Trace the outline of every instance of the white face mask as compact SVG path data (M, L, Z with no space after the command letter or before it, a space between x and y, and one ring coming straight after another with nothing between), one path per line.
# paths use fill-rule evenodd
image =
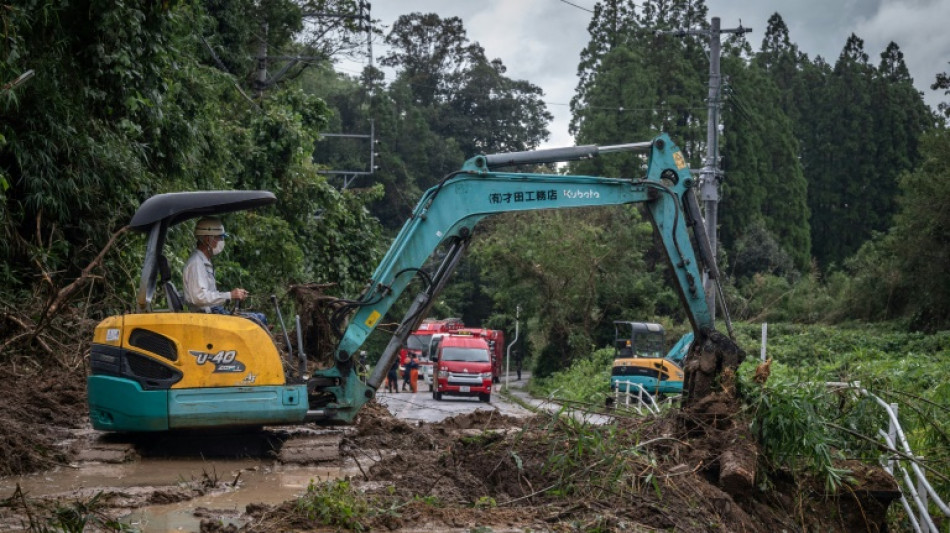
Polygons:
M212 250L212 255L217 255L221 253L224 249L225 245L225 241L223 240L217 240Z

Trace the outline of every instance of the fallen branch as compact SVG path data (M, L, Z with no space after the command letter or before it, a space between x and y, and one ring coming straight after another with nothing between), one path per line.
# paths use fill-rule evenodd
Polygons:
M23 331L20 333L7 338L0 346L0 353L4 353L7 347L12 345L18 342L22 339L29 337L35 333L36 327L27 320L18 317L8 312L4 312L1 316L10 322L20 327ZM47 354L52 355L53 351L47 342L43 338L35 337L36 342L40 345Z
M50 324L52 320L79 291L91 280L100 278L93 274L93 270L101 266L103 260L121 235L130 229L126 226L115 232L93 260L82 269L79 276L66 286L58 290L54 288L51 275L43 268L42 264L37 263L43 278L53 290L46 306L35 322L27 318L17 316L9 312L5 312L0 316L19 327L22 331L5 339L0 345L0 353L4 352L10 346L22 342L28 345L37 344L49 355L53 355L54 351L48 342L41 335Z
M125 233L130 227L124 226L112 235L104 247L99 253L81 272L79 277L65 287L59 290L37 324L42 325L46 319L55 315L61 308L66 303L91 279L96 277L92 275L92 270L100 266L105 256L111 249L118 237Z
M27 331L32 331L33 325L29 324L24 320L9 312L4 312L1 316L11 322L19 326L22 330Z
M891 447L880 441L851 429L829 422L823 422L823 425L846 433L852 436L866 441L874 445L881 451L893 454L900 460L904 460L917 463L921 467L940 479L945 482L950 481L949 477L929 466L924 462L918 458Z

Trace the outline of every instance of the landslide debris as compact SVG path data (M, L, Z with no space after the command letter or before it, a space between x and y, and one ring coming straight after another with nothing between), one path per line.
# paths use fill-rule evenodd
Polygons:
M404 530L408 531L473 529L559 531L617 530L734 531L882 531L887 504L878 497L893 490L893 484L876 469L853 465L854 482L835 494L824 494L821 482L780 470L759 472L751 485L744 478L743 469L755 467L735 458L758 456L737 401L727 386L688 409L653 418L619 417L614 425L592 426L563 415L537 415L528 419L515 419L484 411L453 417L441 423L417 426L396 419L372 401L357 419L357 429L342 442L343 454L367 459L361 475L333 486L316 487L299 501L272 508L265 506L247 510L252 520L245 530L266 532L320 528ZM360 509L340 522L326 508Z
M893 480L877 469L858 463L840 465L852 470L851 480L835 494L826 494L822 482L764 463L749 432L730 374L726 369L705 398L659 418L618 417L614 424L600 427L579 422L567 415L538 415L524 420L484 411L452 418L438 424L416 425L396 419L382 405L371 401L361 412L354 427L340 442L340 458L354 458L361 470L339 490L316 489L300 500L279 506L253 505L245 509L245 527L224 526L212 509L203 520L202 531L242 530L271 532L298 529L334 530L358 527L391 530L469 529L561 531L613 530L740 531L883 531L887 499L894 494ZM70 430L86 426L84 374L80 368L15 374L9 369L0 381L7 407L0 415L2 472L6 475L46 469L68 460L69 453L60 443ZM306 512L313 509L364 509L343 523ZM156 502L180 498L182 494L155 494Z

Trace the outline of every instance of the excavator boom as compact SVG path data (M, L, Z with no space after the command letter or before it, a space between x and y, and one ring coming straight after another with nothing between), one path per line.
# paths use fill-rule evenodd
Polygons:
M680 149L664 134L648 142L604 147L586 146L528 152L475 156L424 194L373 275L368 287L354 304L355 311L336 350L334 367L316 372L311 379L311 398L316 391L325 400L322 405L311 405L311 419L348 422L375 393L402 344L421 321L467 247L476 224L486 216L507 212L644 203L650 215L694 331L713 331L713 320L702 288L702 264L711 278L718 276L701 221L693 189L695 183ZM631 151L647 153L647 175L640 179L528 173L497 171L499 167L574 160L614 151ZM426 281L426 288L416 297L367 381L363 383L354 372L353 357L413 279L419 272ZM423 265L442 243L449 244L447 256L433 275L422 274ZM699 256L690 240L689 229L693 229Z

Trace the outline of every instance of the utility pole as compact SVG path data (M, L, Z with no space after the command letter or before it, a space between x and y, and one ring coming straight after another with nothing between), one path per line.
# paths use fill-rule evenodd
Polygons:
M264 91L268 84L267 61L268 44L267 42L269 25L265 21L261 26L261 31L262 35L259 43L258 56L257 58L258 62L256 80L257 98L262 101Z
M659 33L681 36L692 35L707 37L709 46L709 84L708 91L707 150L703 168L700 172L700 198L703 202L706 230L713 258L717 257L718 244L717 234L718 216L719 186L722 180L722 174L719 168L718 142L719 128L719 118L721 103L721 79L720 68L721 46L720 35L725 34L741 35L752 31L752 28L745 28L740 24L739 28L721 29L719 17L712 17L710 29L697 29L679 30ZM715 321L716 311L716 290L715 282L706 276L704 280L704 288L711 317Z
M366 39L368 58L368 64L371 70L374 66L372 42L372 34L371 3L367 0L359 0L358 6L359 10L359 21L361 29L366 32Z

